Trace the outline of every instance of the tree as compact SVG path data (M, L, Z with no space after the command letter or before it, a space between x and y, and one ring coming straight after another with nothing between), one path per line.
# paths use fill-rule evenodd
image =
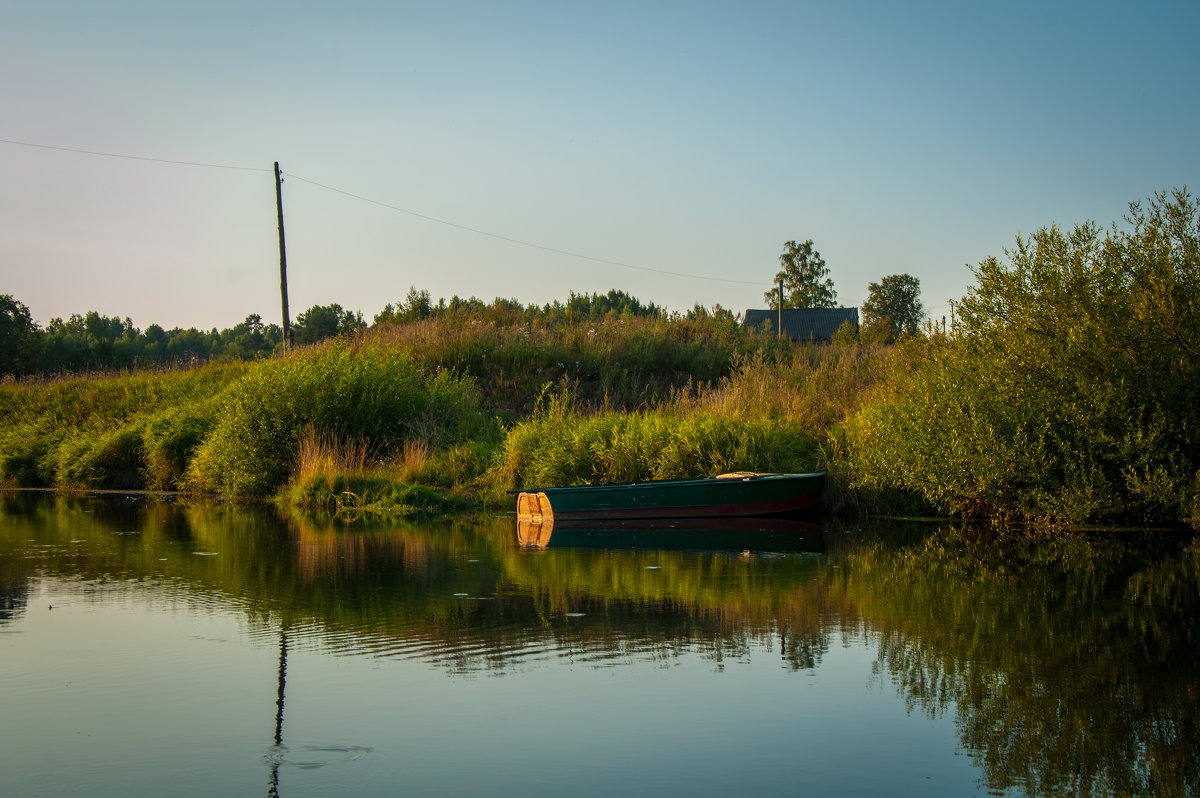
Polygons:
M862 307L862 322L865 335L878 337L889 343L899 338L901 334L916 334L925 316L920 297L920 280L908 274L885 276L879 283L869 283L868 296Z
M35 370L40 340L40 332L27 307L10 295L0 295L0 375L7 374L21 375Z
M390 323L396 324L416 321L434 316L435 309L430 292L424 289L418 290L414 286L410 286L406 299L394 305L389 302L380 313L374 316L374 324Z
M825 262L814 248L811 238L798 246L794 240L785 242L783 251L779 258L782 269L775 275L775 284L783 280L784 296L784 308L831 308L836 306L836 293ZM764 298L772 309L780 308L776 290L764 292Z
M353 333L365 326L360 312L354 312L343 309L339 304L335 303L327 306L314 306L299 315L293 327L295 343L299 345L313 343L334 336Z

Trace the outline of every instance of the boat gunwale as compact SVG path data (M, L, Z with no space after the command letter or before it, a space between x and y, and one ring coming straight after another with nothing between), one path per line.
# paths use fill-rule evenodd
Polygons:
M543 493L547 494L568 492L649 489L670 486L721 484L738 484L750 482L764 481L823 478L827 475L825 471L815 472L767 472L692 478L686 478L662 480L652 480L618 483L603 483L535 488L520 488L507 490L507 494L534 493Z

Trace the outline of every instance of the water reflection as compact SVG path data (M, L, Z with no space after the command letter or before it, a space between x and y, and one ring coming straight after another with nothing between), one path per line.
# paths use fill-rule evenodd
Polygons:
M274 798L279 795L279 768L283 760L281 754L284 750L283 743L283 726L286 690L287 648L287 632L282 628L279 633L280 647L277 681L277 688L274 745L269 756L270 760L270 777L268 794Z
M788 518L766 518L742 517L715 519L694 518L684 519L655 519L566 522L550 518L518 516L516 523L517 545L527 548L542 549L550 547L629 548L676 550L738 551L748 555L752 552L799 552L820 553L824 551L824 543L820 525L812 522Z
M1190 625L1200 607L1200 547L1168 533L997 537L992 530L942 530L918 546L896 550L878 546L855 559L869 574L847 580L847 594L883 634L878 661L913 707L934 716L953 712L965 747L974 754L991 788L1018 787L1033 795L1197 795L1200 788L1197 657L1200 648Z
M718 668L769 652L789 671L814 670L849 635L878 641L875 668L917 714L953 718L963 749L974 759L988 789L1032 794L1199 795L1200 789L1199 681L1200 641L1192 627L1200 607L1200 548L1193 540L1165 534L1010 536L960 528L876 530L871 535L805 528L698 529L516 528L512 516L394 527L349 526L229 506L141 499L114 501L7 493L0 500L0 627L25 614L34 586L45 577L74 580L83 599L114 591L141 592L150 600L241 612L251 634L279 651L271 788L277 792L280 763L318 761L323 754L285 748L284 715L288 657L296 648L346 655L419 660L452 673L510 674L567 660L577 667L611 668L635 661L669 664L697 652Z

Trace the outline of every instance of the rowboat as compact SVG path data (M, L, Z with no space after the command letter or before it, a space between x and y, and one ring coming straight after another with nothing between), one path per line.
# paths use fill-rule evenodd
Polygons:
M518 490L517 516L535 523L545 519L584 520L664 518L710 518L777 515L795 513L819 504L825 473L766 473L738 472L708 478L671 480L543 488Z

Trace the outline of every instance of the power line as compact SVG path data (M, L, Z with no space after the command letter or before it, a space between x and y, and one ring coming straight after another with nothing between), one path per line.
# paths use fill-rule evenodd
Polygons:
M364 202L428 221L499 240L564 256L636 270L680 277L746 285L759 285L761 281L757 282L699 275L653 268L578 253L535 243L483 230L407 209L310 180L290 172L285 172L286 176L314 186Z
M637 265L583 254L548 246L487 231L397 206L314 181L289 172L287 176L322 189L390 210L439 224L514 244L568 257L634 270L686 278L745 285L759 285L761 281L750 281L700 275ZM184 166L260 172L271 172L271 169L137 156L4 139L0 139L0 143L28 147L96 156Z
M43 149L114 158L186 166L235 170L265 172L270 172L270 169L262 168L176 160L103 152L4 139L0 139L0 143Z

